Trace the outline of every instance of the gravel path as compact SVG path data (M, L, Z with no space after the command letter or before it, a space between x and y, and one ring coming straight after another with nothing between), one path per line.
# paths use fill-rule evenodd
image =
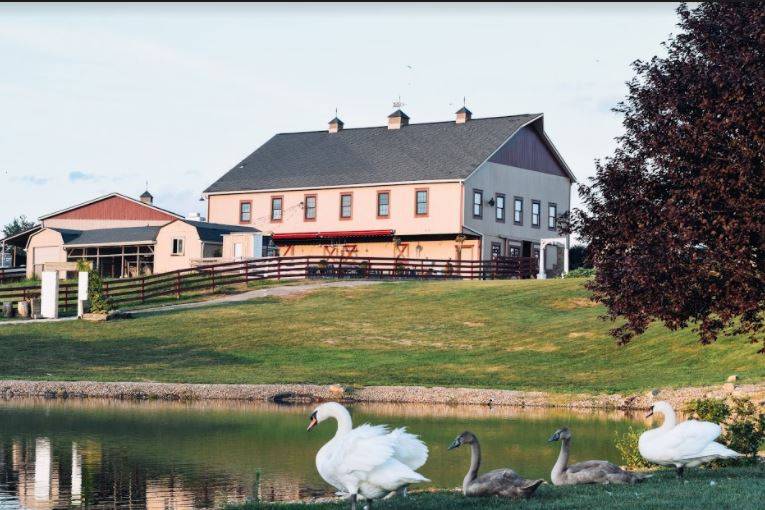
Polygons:
M435 387L379 386L352 388L335 385L286 384L280 385L251 385L159 383L150 382L28 381L8 380L0 382L0 398L25 397L87 397L125 399L193 400L202 399L273 401L313 401L332 400L348 402L421 403L438 404L484 404L535 407L559 407L605 409L647 409L655 400L667 400L678 408L693 399L704 397L749 396L761 406L765 406L765 383L735 385L730 383L717 386L693 388L655 390L643 394L621 395L555 394L543 392L528 392L504 390Z
M273 296L278 297L283 297L303 294L320 289L329 288L357 287L380 283L379 281L361 280L349 280L332 282L307 284L275 286L236 294L226 295L213 299L204 301L176 304L132 310L124 310L132 315L138 315L142 314L204 307L214 305L222 305L242 302L254 299Z
M142 308L133 310L129 309L121 310L132 315L137 315L196 308L244 302L250 300L272 296L281 297L303 294L323 288L350 287L357 287L381 283L380 281L366 280L351 280L347 281L323 282L306 284L277 286L243 292L238 294L224 295L208 300L166 305L148 308ZM36 324L76 320L76 317L65 317L57 319L17 320L0 321L0 326L26 324Z

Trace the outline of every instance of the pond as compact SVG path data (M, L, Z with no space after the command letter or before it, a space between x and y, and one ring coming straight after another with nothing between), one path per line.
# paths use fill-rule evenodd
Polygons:
M335 432L334 422L325 422L308 434L305 430L312 405L283 406L263 403L202 402L186 403L79 400L12 399L0 401L0 508L46 510L64 508L140 508L170 510L216 508L258 497L264 500L290 500L333 493L318 475L313 462L316 452ZM484 457L483 470L509 466L525 476L548 478L560 445L545 442L555 429L567 424L573 430L572 461L595 459L620 460L614 446L614 437L632 425L643 425L637 417L618 412L592 412L476 406L368 404L350 406L355 425L367 422L403 426L420 435L430 448L429 462L419 470L437 487L459 487L469 464L469 450L446 451L449 444L462 430L471 429L481 440Z

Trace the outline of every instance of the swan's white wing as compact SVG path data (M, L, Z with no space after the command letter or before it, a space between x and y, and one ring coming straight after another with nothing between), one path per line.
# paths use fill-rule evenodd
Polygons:
M707 457L730 458L742 457L744 455L733 450L719 443L715 442L710 442L700 453L700 457Z
M354 429L338 439L338 444L333 450L329 462L334 466L337 473L368 472L383 464L394 455L394 438L390 436L385 426L372 426L367 423Z
M370 484L383 488L388 491L393 491L403 486L414 483L427 482L428 479L413 470L395 458L392 458L387 461L370 472L365 481Z
M402 427L394 430L389 434L395 438L394 455L395 458L413 470L415 470L424 465L428 457L428 448L417 436L409 433Z
M697 457L704 449L722 433L719 425L713 423L693 420L689 420L679 424L670 430L653 438L652 450L656 452L661 452L669 458L679 460Z

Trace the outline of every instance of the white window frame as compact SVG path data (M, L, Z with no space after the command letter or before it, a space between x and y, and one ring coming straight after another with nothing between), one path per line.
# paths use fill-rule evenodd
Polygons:
M173 256L184 256L185 252L185 237L172 237L171 254ZM180 246L180 250L176 250L177 246Z

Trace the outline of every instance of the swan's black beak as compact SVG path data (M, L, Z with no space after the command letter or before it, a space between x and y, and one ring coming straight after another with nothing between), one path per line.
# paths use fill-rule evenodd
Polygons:
M647 414L646 413L645 418L648 418L650 417L654 414L654 410L652 406L651 408Z
M556 432L546 441L550 442L554 442L559 440L560 438L560 433L558 432Z
M461 442L458 437L457 439L454 440L448 448L448 450L451 450L461 446Z
M310 420L308 425L307 430L308 431L312 430L318 423L317 417L316 416L316 412L313 412L310 417Z

